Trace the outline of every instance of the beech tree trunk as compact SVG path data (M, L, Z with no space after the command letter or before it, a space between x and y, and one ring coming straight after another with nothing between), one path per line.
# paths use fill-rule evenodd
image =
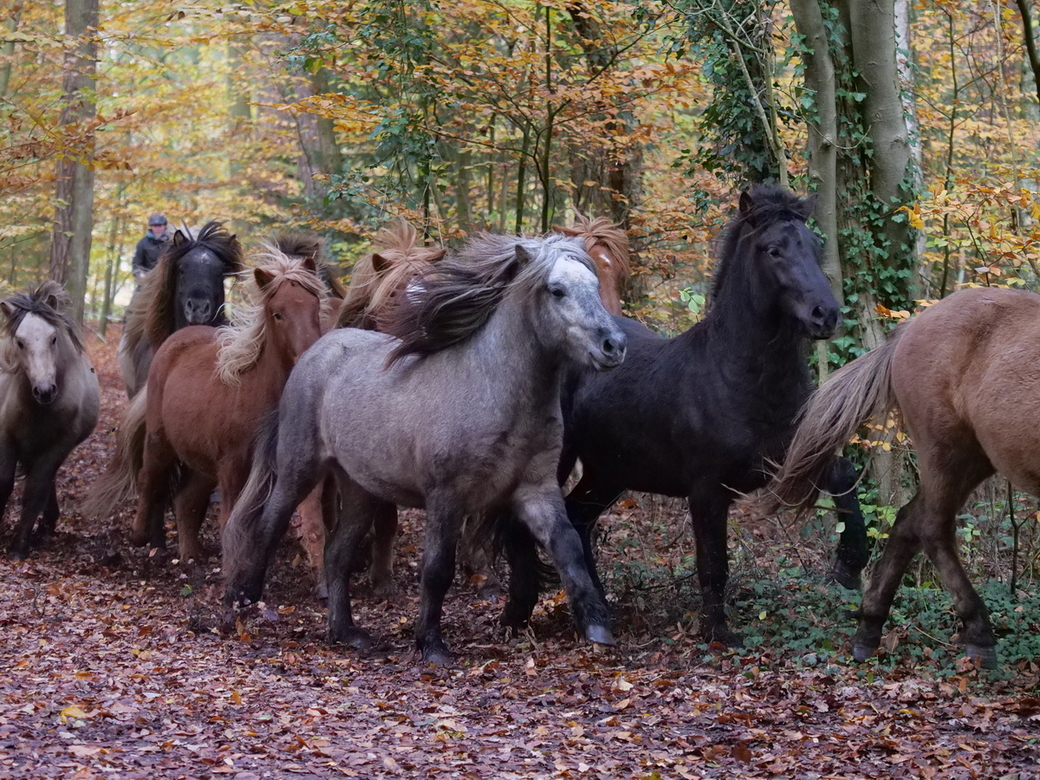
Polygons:
M92 236L94 184L93 160L94 156L94 133L92 122L96 112L94 97L96 77L97 42L95 34L99 21L99 0L65 0L65 16L67 48L64 61L63 100L60 121L66 148L58 163L56 178L56 206L50 258L50 277L65 285L73 305L72 317L82 323Z

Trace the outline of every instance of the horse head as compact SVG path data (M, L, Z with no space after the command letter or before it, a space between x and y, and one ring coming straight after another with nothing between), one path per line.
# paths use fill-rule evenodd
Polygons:
M829 339L837 329L841 310L820 264L820 240L807 224L815 204L816 197L800 198L784 188L773 186L759 186L741 194L738 215L728 238L713 289L713 298L718 298L727 277L743 277L743 289L736 294L741 297L740 306L770 306L806 336L815 339ZM735 271L738 264L743 266L743 271Z
M3 362L8 371L24 373L29 383L33 397L39 403L45 405L52 403L58 396L66 363L70 354L69 345L82 348L71 322L63 312L69 300L64 290L57 282L48 281L33 293L17 295L0 302L0 309L6 319L4 329L7 341Z
M286 268L273 268L259 267L254 269L254 278L264 303L265 328L277 353L284 356L291 365L321 336L321 311L326 288L319 275L317 266L313 257L305 257L297 265Z
M194 238L188 230L178 230L175 234L170 248L160 262L165 261L165 295L170 297L170 305L164 308L170 318L164 323L169 333L189 325L218 325L225 321L223 311L225 291L224 277L242 270L242 252L237 237L228 233L219 222L212 221L206 224Z

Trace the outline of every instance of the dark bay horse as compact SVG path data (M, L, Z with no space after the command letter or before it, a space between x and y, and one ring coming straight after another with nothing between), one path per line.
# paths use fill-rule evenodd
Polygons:
M831 337L838 323L839 308L819 264L818 238L807 226L815 198L801 199L782 188L762 186L740 195L738 213L728 227L714 275L711 306L706 318L676 338L660 338L635 321L617 318L628 337L629 354L623 366L606 374L583 372L571 381L563 403L566 430L560 476L562 481L580 457L584 475L567 499L568 514L582 537L588 568L595 573L590 536L594 521L628 489L687 498L695 539L697 566L703 598L699 631L708 640L738 645L740 638L725 625L724 592L728 577L727 524L729 506L740 495L758 489L768 481L768 464L781 458L794 431L795 421L812 388L806 360L810 340ZM538 593L536 558L529 539L521 533L507 536L507 552L513 573L503 622L521 626L529 617ZM865 528L854 495L839 499L846 525L836 567L856 582L867 557ZM830 473L841 492L855 484L856 473L847 460Z
M60 513L54 481L58 470L73 449L91 434L99 417L99 385L77 329L65 313L69 298L57 282L46 282L36 290L3 299L0 306L4 318L0 348L0 517L12 492L19 465L26 476L20 520L11 545L12 554L19 559L27 556L33 539L52 534Z
M224 311L224 278L243 270L242 250L237 238L229 233L220 222L212 221L204 226L195 238L179 229L154 269L148 273L132 298L118 350L118 361L128 396L132 398L145 386L152 357L161 344L174 332L188 325L220 325L226 322Z
M223 535L227 602L259 600L271 555L300 499L330 472L335 476L343 506L326 547L330 641L366 646L370 637L353 623L348 580L358 561L358 546L374 519L397 506L423 506L426 510L420 617L417 624L417 645L425 660L440 663L449 658L440 630L441 604L454 575L456 548L464 516L510 507L549 552L565 586L579 632L591 641L612 644L607 607L584 566L580 540L567 519L556 475L562 439L560 373L576 365L606 369L622 363L626 338L600 304L592 262L577 240L558 235L539 240L487 235L470 241L455 258L443 259L403 294L388 327L404 339L348 327L328 333L303 357L290 378L269 435L260 435L253 471Z
M975 487L996 472L1005 477L1018 489L1040 497L1040 408L1035 380L1040 360L1040 295L1005 289L964 289L934 304L893 332L884 344L837 371L811 398L782 467L758 505L770 510L790 506L803 511L813 504L818 488L825 485L827 455L847 442L859 427L870 418L882 420L896 407L916 449L921 482L915 496L899 510L880 560L864 594L852 650L860 662L877 651L885 621L904 572L915 555L923 550L939 571L965 629L961 635L967 654L989 667L997 665L996 641L985 605L971 584L957 553L956 516Z
M236 306L231 324L224 328L188 326L171 335L157 351L150 370L146 392L137 395L123 419L113 463L93 489L89 507L94 514L109 514L137 480L138 508L131 536L133 543L165 548L163 518L174 476L177 480L173 498L181 559L202 559L198 534L214 488L220 486L222 520L227 518L251 466L251 447L260 418L275 408L286 380L298 358L321 335L321 315L327 307L327 288L317 275L313 258L290 257L272 245L255 258L253 306Z

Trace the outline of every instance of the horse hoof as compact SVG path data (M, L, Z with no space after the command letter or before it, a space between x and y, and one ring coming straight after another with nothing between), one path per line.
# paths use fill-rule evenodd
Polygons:
M9 556L12 561L19 562L26 560L28 556L28 552L20 549L11 549L9 552Z
M529 625L530 616L530 612L517 608L509 602L507 602L500 617L499 622L502 627L516 631L521 631Z
M452 654L444 649L439 650L433 650L423 653L422 657L424 662L430 665L441 668L449 667L454 665Z
M369 651L374 645L374 641L369 633L361 628L351 627L344 630L338 631L334 634L330 634L330 644L337 645L345 645L361 652Z
M966 647L966 654L969 659L978 659L982 668L987 669L998 669L998 660L996 651L994 647L983 647L976 645L968 644Z
M735 632L730 629L723 626L719 626L709 632L705 632L705 637L709 644L714 643L718 643L728 648L743 648L743 638L739 633Z
M392 597L396 594L396 587L393 581L389 580L390 581L380 581L373 583L372 591L374 596L381 599L386 599Z
M853 656L856 661L860 663L865 662L874 655L878 648L878 645L871 645L853 644Z
M591 625L586 628L585 637L591 643L609 646L614 646L616 643L609 628L601 625Z

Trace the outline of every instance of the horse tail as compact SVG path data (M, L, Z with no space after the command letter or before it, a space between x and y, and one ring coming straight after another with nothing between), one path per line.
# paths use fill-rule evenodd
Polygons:
M106 470L90 489L81 506L81 513L88 517L97 518L110 516L119 504L129 501L135 496L137 475L142 467L146 429L147 393L143 388L133 399L123 414L117 434L115 452Z
M253 562L246 560L247 551L253 548L263 510L274 489L276 474L276 461L279 419L277 406L272 411L266 414L259 425L254 439L252 465L248 478L232 509L222 533L222 567L226 583L237 582L236 575Z
M754 510L764 515L773 514L784 508L794 508L799 514L811 509L835 455L864 423L887 414L896 404L892 383L892 365L895 352L904 328L900 327L894 331L882 345L844 366L811 396L804 409L783 463L772 478L761 497L751 503Z

